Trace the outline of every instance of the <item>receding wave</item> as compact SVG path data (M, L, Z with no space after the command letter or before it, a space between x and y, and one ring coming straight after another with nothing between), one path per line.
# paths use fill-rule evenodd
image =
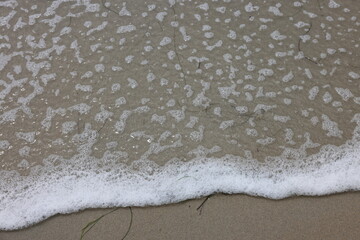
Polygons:
M122 2L109 0L97 1L29 1L7 0L0 2L0 229L11 230L29 226L58 213L69 213L88 208L122 206L142 206L168 204L219 192L230 193L242 193L276 199L297 195L321 195L339 192L360 190L360 72L356 63L360 60L358 37L360 5L349 1L267 1L260 4L256 2L227 0L204 3L193 1L135 1Z
M305 159L301 159L290 163L280 157L269 159L262 164L253 159L244 159L231 155L227 155L221 158L208 158L199 156L186 163L175 160L171 161L164 166L160 166L148 161L134 161L133 166L115 165L111 164L98 168L99 159L92 159L85 165L76 163L77 161L61 159L56 167L49 162L49 166L33 169L29 176L21 176L16 172L0 172L1 187L0 198L2 204L0 210L0 229L10 230L26 227L59 213L69 213L88 208L122 206L144 206L174 203L188 199L202 197L216 192L227 193L242 193L276 199L284 198L295 195L322 195L353 190L360 190L360 141L350 141L342 147L324 146L320 152ZM360 127L358 127L357 140L359 140ZM57 155L51 158L59 160Z

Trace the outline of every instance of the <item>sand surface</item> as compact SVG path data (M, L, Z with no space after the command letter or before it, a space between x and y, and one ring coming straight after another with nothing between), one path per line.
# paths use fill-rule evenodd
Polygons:
M329 144L339 146L351 139L356 123L352 120L360 104L359 74L356 62L360 57L356 15L360 12L359 5L347 0L335 8L325 3L310 2L305 4L290 1L280 5L273 1L265 2L257 1L252 4L234 1L203 4L188 1L171 4L165 2L134 3L107 2L79 5L68 2L51 5L46 1L35 5L25 2L14 8L3 8L9 16L15 15L2 27L4 52L2 56L0 122L2 126L0 160L2 170L15 170L26 176L31 167L47 164L57 165L59 161L68 159L73 162L78 158L99 163L99 167L109 164L131 164L140 159L138 168L143 167L141 161L153 162L161 166L174 159L184 162L193 160L195 156L220 157L229 154L247 159L262 161L267 157L283 155L291 161L317 153L321 146ZM15 24L17 19L37 19L24 25ZM285 155L284 149L291 149Z
M222 157L228 154L261 162L268 156L280 156L285 148L290 149L283 157L292 163L319 152L320 148L329 144L341 146L351 139L356 123L350 119L359 111L360 98L359 77L359 23L360 3L349 0L338 5L332 1L285 1L281 6L275 1L253 1L254 5L244 1L220 1L205 5L196 2L154 1L145 5L133 0L123 4L116 1L94 1L86 6L63 2L60 7L47 1L38 1L36 7L31 0L9 5L1 14L0 87L0 170L5 172L15 170L25 179L35 168L52 175L60 165L91 163L102 169L129 166L152 175L153 165L162 166L171 161L190 162L196 157ZM360 193L356 192L319 197L295 197L277 201L242 195L218 195L210 197L200 210L196 210L205 199L192 200L165 206L140 208L136 207L120 209L106 216L83 239L121 239L127 231L132 214L132 224L126 239L358 239L360 235ZM82 212L55 216L27 229L11 232L0 232L0 240L40 239L79 239L81 230L88 222L112 210L108 209L90 209Z
M277 201L241 195L226 196L220 195L210 197L202 207L201 215L197 209L204 199L186 201L181 203L158 207L138 208L132 208L133 214L133 221L132 226L126 239L249 239L253 240L262 239L319 239L336 240L340 239L355 240L360 236L360 193L344 193L322 197L297 197ZM89 222L110 211L109 209L95 209L67 215L58 215L28 229L12 232L0 232L0 240L47 240L80 239L81 229ZM121 239L127 231L130 220L130 209L121 209L104 217L83 239Z

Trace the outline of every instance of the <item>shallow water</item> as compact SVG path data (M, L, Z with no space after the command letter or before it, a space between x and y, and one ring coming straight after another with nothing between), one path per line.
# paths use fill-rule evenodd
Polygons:
M353 1L289 1L280 4L274 1L216 1L209 3L186 1L121 2L99 1L11 1L0 2L0 167L0 229L14 229L30 225L57 213L67 213L90 207L158 205L206 195L215 192L244 193L272 198L281 198L293 195L319 195L348 190L360 190L360 147L360 117L359 18L360 6Z

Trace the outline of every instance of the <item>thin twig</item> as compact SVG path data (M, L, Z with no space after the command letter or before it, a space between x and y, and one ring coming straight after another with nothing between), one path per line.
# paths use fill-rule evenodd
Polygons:
M90 222L84 227L82 228L81 233L80 240L82 240L87 233L104 217L111 213L112 213L120 209L121 208L116 208L107 213L102 215L94 220Z
M106 119L103 124L97 132L98 133L103 129L108 120L109 119Z
M84 227L82 228L81 233L80 240L84 240L83 239L88 232L104 217L120 209L120 207L116 208L107 213L102 215L94 220L90 222ZM121 240L124 240L127 236L129 233L132 226L133 220L133 214L132 209L133 208L129 207L130 213L130 221L129 226L125 234L122 238Z
M121 240L124 240L127 236L129 233L132 226L133 220L133 214L132 209L133 208L129 207L130 213L130 221L129 226L127 231Z
M315 64L320 64L316 61L315 61L308 57L304 54L304 58L309 61ZM304 53L301 48L301 40L302 42L301 38L299 38L298 43L298 50L299 52L303 52ZM307 34L311 31L312 27L312 22L310 22L310 24L309 29L304 33Z
M302 51L300 46L301 42L301 38L299 38L298 45L298 51ZM310 32L310 31L312 27L312 22L310 22L310 26L309 29L304 33L307 34Z
M203 214L202 213L202 210L204 205L207 201L212 195L208 195L210 196L207 196L199 206L198 206L196 210L199 211L199 215Z
M310 26L309 29L304 33L307 34L308 34L312 28L312 22L310 22Z
M67 26L68 27L71 25L72 21L72 17L70 15L69 20L69 22Z
M102 6L106 9L114 13L119 16L119 13L118 13L112 9L106 6L104 2L104 0L101 0Z
M304 56L305 59L315 64L317 64L319 63L315 61L306 56Z

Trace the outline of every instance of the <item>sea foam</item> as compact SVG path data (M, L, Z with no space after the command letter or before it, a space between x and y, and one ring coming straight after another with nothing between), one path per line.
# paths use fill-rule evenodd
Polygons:
M276 199L297 195L322 195L345 191L360 190L360 97L358 85L360 75L356 67L358 44L355 40L358 36L358 10L348 1L319 6L313 1L283 1L274 6L271 0L257 6L247 1L222 1L200 4L196 1L130 1L120 9L118 4L104 1L32 1L5 0L0 2L1 13L0 56L0 230L12 230L27 227L59 213L69 213L88 208L123 206L144 206L174 203L215 193L240 193ZM357 124L353 136L349 136L354 124L349 123L354 114ZM314 141L303 147L299 146L311 137ZM214 150L209 156L200 152ZM318 152L308 156L307 151Z
M99 168L96 163L97 159L87 159L78 155L71 159L62 159L59 164L53 165L49 158L46 166L32 168L29 176L21 176L15 171L0 171L0 230L12 230L26 227L32 225L58 213L66 214L88 208L101 208L119 206L150 206L174 203L193 198L197 198L215 193L241 193L275 199L280 199L295 195L308 195L315 196L354 190L360 190L360 126L355 129L353 138L343 145L338 147L329 145L324 145L319 153L293 161L288 161L281 157L269 158L264 162L259 162L253 159L245 159L230 155L226 155L221 158L208 158L199 156L188 162L181 162L177 160L170 161L164 166L159 166L149 160L140 160L133 162L131 166L121 165L110 165ZM59 156L53 155L52 160L59 160Z

